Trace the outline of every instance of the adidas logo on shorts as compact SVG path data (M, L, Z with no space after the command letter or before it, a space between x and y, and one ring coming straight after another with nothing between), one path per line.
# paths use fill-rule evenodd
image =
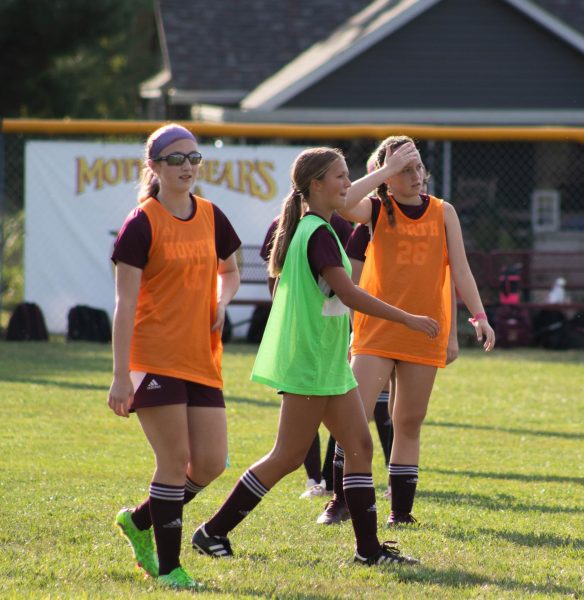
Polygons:
M162 386L154 379L152 379L147 386L147 388L145 388L149 391L161 389Z

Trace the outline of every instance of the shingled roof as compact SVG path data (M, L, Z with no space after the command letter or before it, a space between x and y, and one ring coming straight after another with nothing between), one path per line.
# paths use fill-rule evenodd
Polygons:
M371 0L245 0L222 0L204 3L181 0L158 0L158 17L166 75L145 84L144 89L152 82L159 86L161 79L174 89L174 101L211 102L216 98L229 104L234 103L317 41L325 38L342 23L369 4Z
M271 111L281 107L289 101L381 42L385 53L389 51L388 37L424 15L426 11L441 5L444 0L403 0L397 3L387 0L378 0L349 20L326 39L314 45L265 81L241 102L243 109ZM584 57L584 36L532 2L525 0L499 0L490 5L512 7L529 20L535 23ZM508 23L512 13L507 17L504 13L483 11L488 3L475 0L476 4L460 6L461 2L450 2L449 18L457 18L463 23L467 23L470 15L481 14L488 17L496 15L500 24L489 33L501 32L501 38L496 41L504 43L505 34L508 43L512 43L515 30L502 33L503 25ZM433 36L437 44L447 41L440 38L446 33L447 38L460 37L462 30L447 28L444 19L437 21L434 28L426 31L428 35ZM489 63L497 50L491 42L497 38L489 37L475 51ZM480 62L473 62L471 70L479 81L472 82L480 85ZM471 51L470 40L461 41L460 53L467 49ZM461 65L460 61L445 61L448 69L456 64ZM399 69L403 59L399 58L392 71ZM518 78L522 70L519 63L516 65ZM419 66L419 74L423 77L423 62ZM366 78L360 82L363 90L366 86ZM505 53L509 64L513 57ZM431 48L425 47L428 57ZM423 40L417 46L423 48ZM520 63L523 67L529 63ZM435 64L433 70L439 67Z
M533 3L546 10L557 18L563 21L572 28L584 34L584 2L581 0L532 0Z
M340 62L341 47L326 59L326 55L347 31L356 39L373 38L365 29L385 29L374 23L376 12L382 15L422 12L425 5L435 4L428 0L266 0L223 0L207 3L201 8L200 4L176 0L158 0L158 13L162 48L166 69L141 87L143 97L165 96L168 102L175 105L216 105L235 108L244 105L252 110L262 104L262 96L272 97L279 85L288 85L281 74L290 71L293 66L302 64L307 77L315 78L313 71ZM505 0L504 4L513 5L530 18L534 19L580 52L584 31L584 0ZM539 7L548 12L551 25L546 20L545 13L537 13ZM289 78L294 79L299 76L296 66ZM361 21L367 25L361 32L358 26ZM392 28L400 21L392 17Z

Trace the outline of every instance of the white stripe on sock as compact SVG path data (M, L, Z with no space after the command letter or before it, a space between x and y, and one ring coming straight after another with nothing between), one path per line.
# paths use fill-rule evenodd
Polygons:
M372 476L368 475L349 475L343 478L343 489L364 488L373 488L373 483Z
M387 403L389 399L389 392L387 391L381 391L379 395L377 401L378 402L380 402Z
M152 483L150 486L149 493L150 497L162 500L181 502L184 501L184 488L173 488L165 487Z
M417 466L409 465L398 465L390 464L388 468L389 474L398 475L413 475L417 476L419 473L419 469Z
M268 491L259 481L253 474L252 472L248 470L243 475L241 478L241 482L255 495L261 499Z
M191 480L187 478L185 484L185 490L189 492L197 494L203 490L206 486L200 486L191 481Z

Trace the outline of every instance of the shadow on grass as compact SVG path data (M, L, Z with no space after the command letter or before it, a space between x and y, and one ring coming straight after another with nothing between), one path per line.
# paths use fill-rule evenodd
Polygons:
M106 392L110 389L108 385L103 385L78 382L62 381L47 379L31 376L25 377L0 377L0 381L14 383L21 383L29 385L33 385L52 386L67 389L102 391ZM226 403L243 404L261 407L278 408L282 405L278 399L270 400L262 400L249 398L230 396L225 396Z
M481 478L530 482L561 483L566 483L584 485L584 478L563 476L530 474L508 473L485 472L479 471L454 470L435 468L428 468L423 471L449 475L470 477L471 478Z
M571 507L564 507L516 502L513 496L506 494L493 494L487 495L472 493L466 493L452 492L419 490L417 495L438 503L451 504L458 506L463 505L477 507L488 510L497 511L502 511L521 512L528 511L546 513L581 513L581 508L575 506Z
M491 578L478 574L455 568L440 570L422 566L411 569L400 569L397 575L398 581L405 583L418 583L438 585L455 589L472 586L489 586L510 592L517 592L523 595L539 593L547 595L552 594L558 594L566 596L573 595L575 590L566 586L551 583L547 584L524 583L508 577Z
M291 592L282 591L280 584L275 584L272 590L268 588L259 592L257 589L244 589L237 593L240 595L245 595L245 597L264 598L274 598L288 600L329 600L340 597L335 594L319 594ZM215 589L214 591L218 593L228 594L228 591Z
M571 439L580 440L584 439L584 433L576 432L565 432L549 431L529 429L512 428L475 424L431 421L424 421L425 426L461 429L466 429L492 431L522 435L527 435L547 437L556 437L566 439Z
M261 400L249 398L230 396L225 395L226 404L232 403L237 404L244 404L256 406L261 407L280 408L281 404L280 400Z
M33 376L24 378L22 377L0 377L0 382L21 383L31 385L52 386L67 389L83 390L102 391L108 391L110 386L95 384L78 382L62 381L38 378Z
M461 541L474 541L478 535L494 538L498 538L517 545L529 547L549 547L553 548L572 547L576 549L580 549L584 547L584 539L545 533L523 533L515 531L507 531L485 528L481 528L471 531L464 531L455 529L451 529L445 532L448 536Z
M111 346L107 344L80 342L67 343L59 342L0 342L0 363L3 367L2 372L9 372L9 369L21 369L25 364L28 371L41 375L48 375L57 369L61 372L96 371L111 370Z
M445 588L458 589L474 587L490 587L511 592L517 592L523 595L536 593L545 595L556 594L567 596L573 595L575 590L569 587L552 583L544 584L526 583L507 577L489 577L458 568L438 569L427 567L422 564L414 567L390 567L398 582L409 584L415 583L438 586ZM287 592L276 587L277 597L290 600L300 598L314 600L323 600L338 596L334 594L300 594L296 592ZM266 597L266 589L258 594L257 588L248 590L241 590L241 594ZM245 556L251 563L266 562L265 557ZM349 565L359 570L365 567ZM219 593L222 590L216 589ZM495 589L490 590L496 593Z

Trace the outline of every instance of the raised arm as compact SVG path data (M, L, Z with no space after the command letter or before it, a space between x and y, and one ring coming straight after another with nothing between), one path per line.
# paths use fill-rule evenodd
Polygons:
M420 154L413 143L402 144L394 153L387 152L383 166L369 174L352 183L348 191L344 210L337 210L346 220L362 223L368 223L371 219L371 202L365 197L390 177L398 173L411 162L420 160Z
M473 318L472 324L475 328L478 341L485 339L483 346L486 351L490 351L495 345L495 335L486 318L484 307L481 300L475 280L467 260L459 219L453 206L445 201L444 206L444 212L449 258L451 267L452 277L455 286Z

